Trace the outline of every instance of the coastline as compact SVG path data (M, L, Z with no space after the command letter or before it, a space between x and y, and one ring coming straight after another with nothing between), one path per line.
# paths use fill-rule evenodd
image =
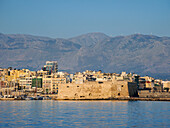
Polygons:
M98 100L103 101L108 101L106 100L115 101L170 101L170 98L144 98L132 97L130 98L120 98L106 99L52 99L50 100L61 101L100 101ZM13 98L0 98L0 101L31 101L29 100L17 100Z

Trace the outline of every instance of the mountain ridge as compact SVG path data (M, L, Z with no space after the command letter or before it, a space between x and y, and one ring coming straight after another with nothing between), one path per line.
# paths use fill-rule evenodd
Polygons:
M157 74L161 74L168 79L170 78L170 71L166 69L170 69L170 59L169 55L170 51L170 37L161 37L153 35L135 34L130 35L126 36L119 36L111 37L106 35L102 33L94 32L96 33L89 33L67 39L59 38L53 38L20 34L4 34L0 33L0 67L6 68L11 66L17 68L28 68L32 70L36 70L40 69L44 65L46 60L57 60L59 64L59 69L73 73L78 71L91 70L102 70L105 72L119 72L123 71L132 72L138 73L142 75Z

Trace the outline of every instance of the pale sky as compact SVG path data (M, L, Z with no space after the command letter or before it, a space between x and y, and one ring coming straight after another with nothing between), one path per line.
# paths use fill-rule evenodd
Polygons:
M0 0L0 33L9 34L27 34L43 36L51 37L56 38L68 38L91 32L101 32L106 34L110 36L127 35L138 33L145 34L151 34L159 36L170 36L170 0Z

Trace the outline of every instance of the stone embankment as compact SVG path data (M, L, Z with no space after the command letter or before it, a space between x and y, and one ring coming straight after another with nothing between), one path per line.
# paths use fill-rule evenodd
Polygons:
M116 98L112 100L122 100L135 101L170 101L170 98L142 98L136 97L133 97L129 98Z
M63 100L67 100L72 101L70 100L74 101L72 100L77 101L81 101L85 100L94 101L98 100L105 101L103 100L117 101L170 101L170 98L143 98L135 97L132 97L128 98L120 98L106 99L61 99ZM0 98L0 100L5 101L12 101L16 99L12 98ZM52 100L56 100L60 101L61 100L52 98Z
M10 100L14 100L14 98L0 98L0 100L5 100L3 101Z

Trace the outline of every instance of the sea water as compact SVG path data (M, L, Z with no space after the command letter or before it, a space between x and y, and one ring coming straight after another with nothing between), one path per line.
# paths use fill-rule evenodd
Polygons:
M52 100L50 101L45 101L0 101L0 127L5 127L3 128L10 127L39 127L43 128L48 127L83 127L88 128L98 127L96 128L102 127L106 128L121 127L131 128L132 127L138 127L142 128L149 127L157 128L164 127L170 127L170 102L148 101L56 101Z

